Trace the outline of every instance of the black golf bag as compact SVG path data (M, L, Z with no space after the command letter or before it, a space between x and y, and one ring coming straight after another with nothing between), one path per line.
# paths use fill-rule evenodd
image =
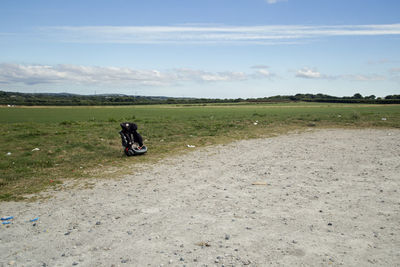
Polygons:
M136 130L137 130L137 126L135 123L125 122L120 124L120 125L122 129L119 133L121 137L122 145L124 147L124 151L127 156L132 156L146 153L147 151L147 147L143 145L143 140L141 136Z

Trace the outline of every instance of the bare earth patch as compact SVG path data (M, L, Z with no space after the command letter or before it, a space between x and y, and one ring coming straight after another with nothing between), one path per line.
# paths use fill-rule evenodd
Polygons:
M33 266L108 266L184 266L236 266L295 265L317 266L328 265L365 266L369 265L392 266L400 263L400 130L388 129L347 130L333 129L232 143L228 145L200 149L188 147L189 153L162 161L153 166L144 166L134 173L119 180L99 180L93 188L69 190L55 193L54 198L32 203L15 202L0 203L1 216L15 216L11 224L0 226L0 265ZM38 216L38 222L28 222Z

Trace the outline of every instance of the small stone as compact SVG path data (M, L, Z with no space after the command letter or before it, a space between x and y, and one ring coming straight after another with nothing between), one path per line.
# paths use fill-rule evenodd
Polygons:
M127 231L128 236L129 235L132 235L133 234L132 231Z
M251 263L251 261L246 259L247 260L242 260L242 264L245 265L250 265Z
M169 261L169 264L172 264L173 260L171 258Z
M328 223L328 226L332 226L332 223Z
M100 225L101 223L102 222L98 221L97 220L96 225Z
M15 261L11 261L7 264L12 265L16 264L15 263ZM10 152L10 154L11 154L11 153Z
M184 261L184 258L182 257L181 256L180 261Z
M64 234L65 235L70 235L71 232L69 231Z
M79 264L78 262L73 262L72 265L75 266Z
M128 259L125 259L121 260L121 263L127 263L128 261Z
M217 259L215 259L215 263L219 263L219 260Z
M229 240L230 239L230 235L229 234L225 234L225 240Z

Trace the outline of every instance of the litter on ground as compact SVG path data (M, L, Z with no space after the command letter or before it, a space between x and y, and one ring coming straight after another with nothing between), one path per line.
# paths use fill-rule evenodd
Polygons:
M257 182L253 182L252 185L268 185L266 184L268 183L259 181Z

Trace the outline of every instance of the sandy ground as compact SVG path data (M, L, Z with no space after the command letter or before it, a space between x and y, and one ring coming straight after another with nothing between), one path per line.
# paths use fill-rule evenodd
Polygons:
M143 168L138 172L117 180L98 180L94 189L74 189L57 192L53 199L32 203L0 203L0 216L16 216L11 225L0 227L0 265L5 266L197 266L300 266L369 266L400 266L400 130L346 130L334 129L292 134L273 138L242 141L212 148L190 148L187 154L165 160L155 166ZM36 224L28 220L40 216Z

